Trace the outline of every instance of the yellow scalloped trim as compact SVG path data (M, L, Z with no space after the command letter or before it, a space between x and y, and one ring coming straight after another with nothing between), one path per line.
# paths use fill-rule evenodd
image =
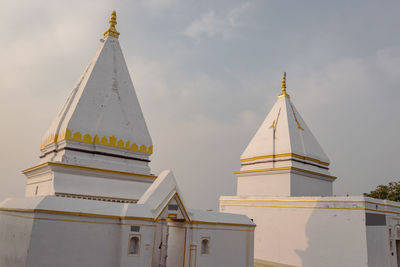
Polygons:
M55 135L53 134L49 136L48 135L47 139L42 142L40 146L40 149L43 149L46 145L56 142L58 140L58 136L56 133Z
M42 149L48 145L59 141L66 140L71 140L84 143L95 144L100 144L106 146L115 147L132 151L140 152L148 154L153 154L153 146L146 147L144 144L139 146L135 143L133 143L129 140L125 142L123 139L112 136L108 137L104 136L100 138L97 134L93 137L89 134L82 135L79 131L73 132L67 128L66 131L58 135L51 135L45 140L41 144L40 149Z

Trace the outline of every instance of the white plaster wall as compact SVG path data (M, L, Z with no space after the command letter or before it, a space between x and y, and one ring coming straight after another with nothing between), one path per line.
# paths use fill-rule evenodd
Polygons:
M26 266L26 262L30 240L30 236L32 227L32 220L21 218L21 213L7 212L0 212L0 266L9 267L7 266L18 267L22 267Z
M330 171L329 170L329 166L324 166L326 165L315 163L317 162L306 160L307 159L302 159L294 158L303 162L291 161L291 166L305 170L320 173L320 174L331 175ZM316 166L314 165L318 165L322 167L322 168ZM310 164L305 164L304 162L308 163Z
M197 244L197 267L253 267L253 232L249 231L249 228L232 230L227 230L233 228L228 226L222 228L226 230L213 230L203 226L192 230L192 244ZM210 242L210 255L201 255L201 243L202 237L209 238ZM187 253L187 257L189 257L189 253Z
M292 173L291 176L291 181L290 188L291 192L290 195L293 196L332 196L333 191L332 188L332 181L328 181L314 178Z
M367 236L368 260L368 267L375 267L390 266L390 259L391 255L390 254L389 241L388 226L366 226L367 232L366 231Z
M53 153L51 158L41 159L41 163L48 162L48 161L55 162L59 162L67 164L97 168L108 169L112 170L121 171L131 172L143 174L150 174L149 162L140 161L131 159L124 159L116 157L107 156L81 152L73 151L62 150L54 155ZM98 149L95 151L97 151L120 155L125 155L130 157L143 158L148 159L148 155L145 156L141 155L137 155L133 153L126 152L122 149L112 148L106 149L102 150ZM83 143L78 143L84 148L86 148L87 144ZM88 150L90 151L93 150L93 146L89 146Z
M258 174L253 173L245 174L240 174L237 179L237 195L241 196L252 195L284 196L331 196L333 191L332 186L332 181L323 180L289 172L281 173L272 172L270 173L262 173Z
M119 220L117 219L98 218L45 214L37 214L36 217L42 219L34 221L28 258L26 267L68 267L72 266L77 267L89 267L93 266L100 267L119 266L120 262L121 238Z
M282 196L290 196L290 173L276 173L268 175L268 174L253 174L240 174L240 177L237 178L237 195L241 196L250 195L259 195Z
M197 224L183 223L169 221L167 222L169 230L168 243L168 249L167 266L189 266L190 261L190 266L203 267L253 267L254 255L254 227L241 226L219 225ZM153 267L159 266L160 251L158 247L161 241L161 223L158 223L157 232L155 239L155 245L153 249ZM201 255L201 242L203 237L209 239L210 251L210 255Z
M121 239L122 243L121 250L121 267L130 267L134 266L147 267L151 266L153 246L155 230L155 226L151 224L145 225L139 221L131 221L129 222L123 222L130 225L125 225L121 226ZM140 236L140 247L138 256L132 256L128 255L129 240L132 235ZM130 226L132 225L140 226L140 232L130 232Z
M38 196L45 195L54 195L54 191L53 180L38 180L37 182L35 181L31 183L26 185L25 190L25 196L28 197ZM36 189L37 187L37 191L36 193Z
M255 258L258 259L297 266L316 267L347 267L356 267L368 266L366 233L365 218L364 211L358 210L317 209L301 208L276 208L225 206L222 211L247 215L253 219L257 226L255 233Z
M0 211L0 266L57 267L71 266L78 267L108 267L112 266L131 267L143 267L158 266L153 256L157 254L160 239L160 233L156 234L157 226L150 221L134 220L123 220L111 218L78 216L62 214L8 212ZM190 245L198 246L194 260L197 267L253 267L253 257L254 227L215 224L195 224L175 222L168 222L170 225L168 251L168 259L176 259L167 266L189 266ZM131 235L140 235L140 251L138 256L128 256L129 239ZM202 237L210 238L210 255L201 255L201 243ZM131 232L130 225L140 226L139 232ZM14 216L4 216L5 212Z
M122 198L139 199L151 184L152 181L147 182L149 183L128 180L116 179L110 179L97 177L87 176L81 174L59 173L54 173L54 191L61 193L80 194L85 195L100 196Z

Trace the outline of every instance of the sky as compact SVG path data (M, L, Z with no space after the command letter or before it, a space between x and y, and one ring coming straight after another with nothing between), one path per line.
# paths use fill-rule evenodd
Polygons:
M220 0L192 0L78 1L0 0L1 7L0 64L0 148L0 201L7 197L23 197L25 178L20 172L38 163L40 140L94 54L106 29L111 11L117 10L119 39L154 145L151 167L153 173L158 174L166 168L173 171L187 205L194 208L217 209L219 195L236 195L236 179L233 172L240 169L240 156L275 102L279 93L282 73L287 72L287 89L291 99L330 159L331 174L338 177L334 184L334 195L359 195L374 189L377 185L400 180L399 150L400 118L400 66L399 1L346 0L326 1L257 0L252 1Z

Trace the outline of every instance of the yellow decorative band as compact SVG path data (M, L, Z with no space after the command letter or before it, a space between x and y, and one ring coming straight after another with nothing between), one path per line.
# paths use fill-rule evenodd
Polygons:
M258 156L249 158L241 159L241 162L247 162L256 160L261 159L273 158L288 157L294 157L305 160L311 161L322 165L329 166L329 164L328 162L324 162L317 159L312 158L303 156L297 154L291 153L286 153L284 154L278 154L272 155Z
M251 202L318 202L347 203L369 203L383 205L385 204L374 203L363 200L331 200L311 199L258 199L238 198L234 199L230 198L220 198L220 201L230 201ZM395 207L400 208L400 205Z
M290 98L290 95L285 92L282 92L282 93L278 95L278 98L286 97Z
M148 154L153 154L153 146L146 147L146 145L138 145L130 141L125 141L114 136L110 136L108 137L104 136L100 138L97 134L93 137L89 134L82 134L78 131L74 132L67 128L65 131L58 135L56 134L50 135L46 140L42 142L40 148L42 149L48 145L54 143L64 140L70 140L85 143L94 144L98 144L106 146L115 147L132 151L140 152Z
M238 198L234 199L230 198L220 198L220 201L230 201L251 202L318 202L327 203L325 202L332 203L362 203L381 206L397 208L400 209L400 203L398 206L389 204L374 202L373 202L366 200L332 200L312 199L258 199Z
M69 215L90 217L107 218L117 219L124 220L141 220L153 222L156 222L157 220L151 217L145 217L123 216L103 214L89 213L69 211L65 211L45 209L30 209L10 208L6 208L0 207L0 211L13 212L33 213L35 212L39 213L52 214ZM255 227L255 224L239 224L224 222L216 222L198 221L194 221L194 222L186 224L187 225L195 224L220 225L240 226L244 226ZM201 228L195 227L186 227L193 229L199 229ZM123 224L126 225L138 225L136 224ZM225 230L223 229L217 229L211 229L214 230ZM152 226L150 225L142 225L145 226Z
M276 208L289 208L314 209L323 209L350 210L365 210L381 212L385 212L398 213L396 212L387 211L379 210L375 210L362 207L335 207L315 206L290 206L270 205L262 205L242 204L222 204L219 206L223 207L227 206L234 207L257 207Z
M0 208L0 211L21 212L25 212L32 213L36 212L41 213L51 214L72 215L78 216L93 217L109 218L118 219L137 220L154 221L154 219L150 217L140 217L126 216L110 215L104 214L86 213L82 212L62 211L58 210L40 209L30 209L8 208Z
M105 39L107 36L111 36L117 38L119 38L120 33L110 30L108 30L103 34Z
M294 167L288 166L290 167L280 167L276 168L258 169L253 170L237 171L233 172L236 174L246 173L261 172L268 171L287 170L295 170L311 174L321 176L335 180L337 177L332 176L311 171Z
M70 168L89 171L99 172L124 175L134 176L152 179L156 179L157 177L158 176L151 175L141 174L129 172L117 171L113 170L96 168L83 166L73 165L60 163L50 162L46 162L22 171L23 174L42 168L48 166L53 166Z
M389 210L380 210L362 207L337 207L317 206L294 206L274 205L262 205L242 204L222 204L219 206L224 207L251 207L272 208L286 208L297 209L323 209L344 210L353 210L370 211L379 213L400 214L400 212L393 211Z

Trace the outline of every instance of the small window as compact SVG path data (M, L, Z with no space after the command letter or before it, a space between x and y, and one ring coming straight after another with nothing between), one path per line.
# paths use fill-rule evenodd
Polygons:
M36 196L38 193L38 186L36 186L35 193Z
M128 255L131 256L135 256L139 255L140 245L140 237L138 236L131 236L129 240Z
M131 225L130 230L131 228L131 232L140 232L140 226L137 226Z
M174 204L170 204L169 206L168 204L168 210L170 210L177 211L178 209L178 205Z
M201 255L209 255L210 251L210 246L209 242L210 244L209 238L203 238L201 242Z

